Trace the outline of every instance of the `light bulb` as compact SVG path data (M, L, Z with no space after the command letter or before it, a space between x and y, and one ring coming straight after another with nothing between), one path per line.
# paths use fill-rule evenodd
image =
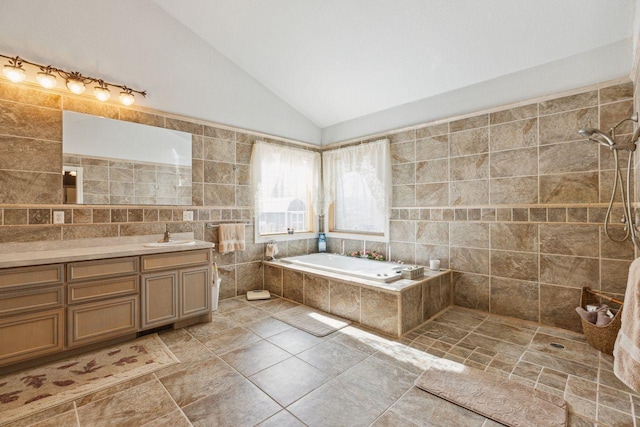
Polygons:
M126 106L131 106L134 102L134 95L128 92L120 92L119 98L120 102Z
M70 91L74 93L79 95L85 92L86 88L84 83L81 81L77 79L73 78L69 78L67 81L66 85Z
M109 99L111 95L110 91L106 88L102 87L95 87L94 92L95 97L99 100L104 102L108 100Z
M26 73L24 69L19 66L9 65L5 65L3 69L3 73L11 82L18 83L24 81L26 77Z
M50 89L56 86L57 85L57 81L56 77L52 74L47 72L39 72L36 78L40 85L45 88Z

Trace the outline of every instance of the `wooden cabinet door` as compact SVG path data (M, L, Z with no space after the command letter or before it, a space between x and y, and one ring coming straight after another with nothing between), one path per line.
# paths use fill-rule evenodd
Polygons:
M137 295L127 297L68 307L68 347L76 347L103 340L137 332L138 328L138 309L139 299Z
M157 326L172 323L179 318L178 304L179 292L178 271L170 271L163 273L148 274L142 276L142 329L146 329Z
M0 366L59 351L63 349L64 337L64 311L61 309L10 317L0 320Z
M210 268L207 266L180 271L180 309L179 314L181 319L202 314L206 314L211 309L211 297Z

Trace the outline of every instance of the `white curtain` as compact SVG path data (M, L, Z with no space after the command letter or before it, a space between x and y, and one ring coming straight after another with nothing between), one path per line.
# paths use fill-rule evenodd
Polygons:
M317 215L319 207L321 158L318 152L282 146L261 141L257 141L253 146L251 158L251 175L256 221L260 222L260 234L285 232L291 222L291 215L287 217L282 215L288 211L300 211L301 202L307 208L310 203Z
M385 139L374 142L323 152L323 189L324 195L323 208L326 215L331 204L334 203L334 225L336 230L380 233L384 233L388 236L389 219L391 205L392 183L390 144L389 140Z

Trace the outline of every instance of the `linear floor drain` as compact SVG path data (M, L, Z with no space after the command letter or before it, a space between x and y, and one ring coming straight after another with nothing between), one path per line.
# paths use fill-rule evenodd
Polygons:
M550 343L549 345L554 348L557 349L565 349L565 346L561 344L555 343Z

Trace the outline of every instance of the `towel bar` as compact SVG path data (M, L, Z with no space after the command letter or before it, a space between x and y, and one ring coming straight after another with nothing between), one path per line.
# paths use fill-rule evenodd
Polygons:
M220 221L216 224L210 223L212 222L206 223L206 227L207 229L211 229L217 227L221 224L229 224L244 223L240 221L235 220L232 220L228 221ZM248 221L243 224L246 226L250 226L252 222Z

